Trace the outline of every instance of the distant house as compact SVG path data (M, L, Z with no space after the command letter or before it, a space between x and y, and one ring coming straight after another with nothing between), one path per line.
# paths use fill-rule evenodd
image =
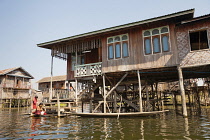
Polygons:
M63 76L53 76L52 79L52 88L55 89L65 89L67 88L67 84L68 82L66 80L66 75L61 75ZM45 77L43 78L38 81L37 80L38 85L38 89L42 91L49 91L51 82L51 77Z
M41 79L38 82L37 80L38 86L38 90L42 91L43 93L43 100L44 102L48 102L50 98L54 98L55 97L57 92L60 94L60 98L66 98L70 97L66 94L68 94L70 90L71 91L73 90L73 86L72 83L71 83L66 80L67 76L66 75L63 75L59 76L53 76L52 79L52 97L50 97L51 80L51 77L45 77Z
M0 95L1 103L3 104L7 102L9 100L10 105L12 104L12 100L21 99L30 101L29 100L30 98L31 82L30 80L34 78L34 77L21 67L15 67L17 68L13 68L2 70L0 70Z

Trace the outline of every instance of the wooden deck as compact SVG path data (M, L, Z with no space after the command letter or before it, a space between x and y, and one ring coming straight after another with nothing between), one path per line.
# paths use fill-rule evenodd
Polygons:
M144 112L138 112L122 113L72 113L72 115L75 115L83 117L119 117L117 116L124 117L136 117L145 116L149 116L158 114L170 111L168 110L163 110L165 111L160 111Z

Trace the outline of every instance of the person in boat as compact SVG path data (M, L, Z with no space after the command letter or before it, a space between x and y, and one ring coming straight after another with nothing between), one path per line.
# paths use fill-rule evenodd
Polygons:
M43 103L40 103L37 107L35 113L33 114L38 115L46 115L46 112L44 106L43 108Z
M33 100L32 107L32 113L36 113L35 112L37 108L38 100L38 96L36 95Z

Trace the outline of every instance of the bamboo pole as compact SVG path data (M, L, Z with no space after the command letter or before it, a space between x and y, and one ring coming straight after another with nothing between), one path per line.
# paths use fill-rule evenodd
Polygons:
M180 66L177 67L179 76L179 82L181 94L182 104L183 112L183 116L186 117L187 117L187 109L186 105L185 92L184 88L183 77L182 70Z
M142 97L141 88L141 84L140 73L138 69L137 71L138 78L139 88L139 108L140 112L143 112L142 105Z

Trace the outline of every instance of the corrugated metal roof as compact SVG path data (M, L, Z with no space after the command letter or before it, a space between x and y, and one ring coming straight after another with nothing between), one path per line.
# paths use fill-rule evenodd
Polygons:
M196 17L190 20L183 21L180 23L184 24L189 23L196 21L205 19L210 18L210 14L205 14L207 15L201 15L203 16Z
M149 19L144 20L130 23L122 25L116 26L95 31L86 33L73 36L60 39L47 42L43 43L37 44L38 47L48 48L50 48L45 46L48 45L61 42L64 41L71 40L83 37L85 37L98 34L107 32L116 30L125 28L130 27L131 27L144 24L157 21L166 19L179 16L188 14L192 14L192 17L193 19L194 9L190 9L188 10L182 11L166 15L158 17L156 17Z
M67 77L66 75L63 75L59 76L54 76L52 77L52 81L64 81L68 78ZM42 83L49 82L51 81L51 77L45 77L40 80L36 82L38 83Z
M1 70L0 71L0 75L4 75L10 72L19 68L20 67L14 67L16 68L12 68Z
M21 67L14 67L16 68L12 68L1 70L0 71L0 75L4 75L9 73L13 71L18 69L22 69L29 77L26 78L31 78L31 79L35 78L31 75L25 70Z

